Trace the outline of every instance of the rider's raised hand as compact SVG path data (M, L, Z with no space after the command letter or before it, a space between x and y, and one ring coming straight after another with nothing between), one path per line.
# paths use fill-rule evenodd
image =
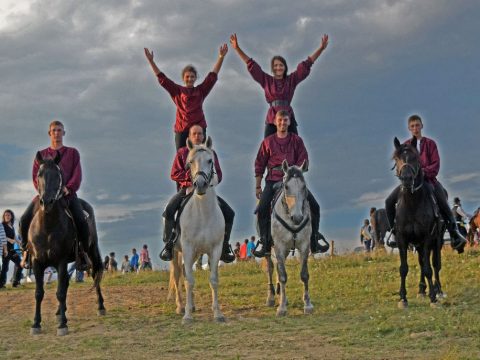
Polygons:
M144 48L146 58L151 62L152 60L153 62L154 55L152 50L151 52L148 48Z
M329 38L327 34L324 34L322 38L321 47L320 47L323 51L328 45L328 40Z
M219 51L219 57L223 57L222 58L226 55L228 51L228 47L226 43L224 43L224 44L220 46Z
M236 33L235 33L230 36L230 43L231 45L235 50L238 49L239 45L238 46L238 41Z

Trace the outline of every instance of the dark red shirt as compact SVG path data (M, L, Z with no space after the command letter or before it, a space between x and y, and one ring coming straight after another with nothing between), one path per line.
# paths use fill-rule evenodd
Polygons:
M297 85L309 75L311 67L313 63L309 56L306 60L298 64L297 69L293 72L289 74L283 79L276 79L272 76L264 72L258 64L253 59L249 59L247 63L247 68L254 80L260 84L264 91L266 100L269 104L275 100L281 100L285 101L289 104L291 103ZM270 106L266 118L266 124L274 124L275 116L276 112L280 110L288 110L292 116L294 116L293 109L290 105L279 105L281 106Z
M179 184L180 188L190 187L192 184L190 176L190 170L186 170L186 161L189 153L189 149L185 146L178 150L173 162L171 172L171 179ZM220 183L222 179L222 173L218 159L217 155L214 150L215 170L217 174L218 179L218 183Z
M188 131L192 125L199 125L203 128L206 128L207 126L202 106L205 99L213 87L217 80L217 74L214 72L210 72L206 77L202 83L195 87L189 88L179 85L170 80L164 73L160 72L157 77L160 85L168 91L177 108L176 115L176 119L174 127L174 132L181 132Z
M278 138L276 134L271 135L264 139L260 146L255 162L255 177L263 176L265 169L269 170L265 180L276 181L281 181L283 177L283 173L282 169L276 170L272 168L281 167L283 160L287 160L289 166L294 165L301 166L304 161L308 159L308 154L302 139L297 135L293 133L289 133L287 137L282 139Z
M43 159L55 159L58 150L61 156L61 159L59 165L62 173L63 181L72 196L79 190L82 178L82 173L79 153L75 148L63 146L61 149L55 150L49 147L40 151ZM39 165L36 158L33 163L32 176L34 187L38 191L37 175L38 173Z
M440 168L440 159L437 147L435 141L431 139L426 137L422 137L420 141L420 160L423 172L426 180L431 183L435 184L438 180L436 178L439 172ZM410 145L411 139L404 142Z

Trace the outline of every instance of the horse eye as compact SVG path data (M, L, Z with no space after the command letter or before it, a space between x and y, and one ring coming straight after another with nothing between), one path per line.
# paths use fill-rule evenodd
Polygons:
M212 159L209 159L208 163L211 164L212 163Z

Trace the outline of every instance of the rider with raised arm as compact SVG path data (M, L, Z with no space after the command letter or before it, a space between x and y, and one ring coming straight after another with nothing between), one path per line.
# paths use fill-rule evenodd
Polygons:
M171 173L171 179L177 183L179 190L170 200L163 215L165 220L163 239L165 246L160 254L160 258L165 261L172 261L173 252L173 248L177 239L173 232L175 225L175 215L181 204L183 199L192 191L192 183L189 170L186 162L189 151L186 145L178 150L173 163ZM221 258L219 258L226 263L235 261L235 256L231 251L229 241L235 213L227 203L221 197L217 196L220 208L225 219L225 232ZM194 125L190 128L188 137L194 145L201 145L204 141L204 133L201 125ZM217 155L214 151L215 161L215 170L219 183L222 179L222 173Z
M63 138L65 134L64 125L59 121L55 120L50 123L48 134L50 137L51 143L49 147L40 151L42 158L47 159L49 158L54 159L58 153L61 157L59 165L61 172L64 186L59 191L72 215L78 232L79 240L82 245L79 247L80 253L77 266L78 270L86 269L86 264L84 252L88 250L89 234L89 227L79 200L76 193L79 190L82 178L82 172L79 153L77 149L63 145ZM40 202L38 194L30 204L21 218L19 226L22 243L22 250L26 252L27 248L29 227L35 213L38 209ZM32 178L34 187L38 191L37 175L40 166L36 158L33 163ZM23 263L27 262L25 255Z
M240 48L236 34L230 35L230 43L242 60L247 64L247 68L253 78L264 90L266 100L270 107L267 113L265 125L264 138L276 133L275 120L275 114L281 110L287 110L290 115L290 121L289 132L298 134L297 128L297 124L291 104L297 85L309 75L311 67L326 48L328 44L328 35L323 35L320 47L313 52L307 59L299 63L296 70L288 75L288 67L285 59L280 56L274 56L271 60L271 71L273 76L264 72L259 65Z
M302 139L294 133L289 132L290 118L290 113L286 110L281 110L276 113L275 117L276 133L265 138L261 144L255 162L256 196L260 201L257 209L260 237L259 244L262 244L262 249L253 251L256 257L262 257L270 254L272 243L270 237L269 221L270 217L270 208L275 192L274 185L283 180L282 161L287 160L289 166L294 165L301 166L304 161L308 161L308 154ZM307 199L310 206L312 227L311 244L311 251L313 254L326 251L325 246L318 243L318 239L324 239L322 235L318 233L320 216L320 207L309 190ZM267 173L265 180L265 185L262 192L261 183L265 169Z
M414 137L417 139L417 150L420 156L420 161L426 182L429 184L443 219L446 223L450 235L452 247L460 253L464 252L464 247L466 243L466 239L459 233L458 227L448 204L446 192L442 185L436 178L439 172L440 166L440 159L437 147L435 141L422 135L423 123L419 115L411 115L408 120L408 128L413 138L404 142L409 144ZM394 223L396 212L396 204L401 186L399 185L393 191L386 200L385 203L388 220L392 231L395 231ZM394 241L390 241L390 246L395 247L396 245Z
M203 129L204 137L206 136L206 131L207 125L202 106L205 99L215 84L225 56L228 51L227 44L223 44L220 48L218 57L212 71L208 74L201 84L194 86L197 79L197 70L191 65L187 65L182 71L182 79L185 86L178 85L171 80L159 69L154 61L154 57L153 52L144 47L145 55L150 65L160 84L170 95L176 106L176 119L174 127L176 148L177 150L186 145L186 140L188 136L190 128L194 125L198 125Z

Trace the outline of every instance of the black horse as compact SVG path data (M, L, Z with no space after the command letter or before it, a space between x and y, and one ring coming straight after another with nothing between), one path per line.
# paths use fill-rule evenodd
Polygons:
M372 227L374 238L374 247L379 247L384 248L385 244L385 237L390 228L386 211L384 208L379 209L371 208L370 213L370 222Z
M43 282L45 269L49 266L56 268L58 275L57 297L59 304L56 314L59 324L56 335L66 335L68 331L66 313L66 300L69 283L69 277L67 271L67 264L76 260L78 250L76 236L76 228L71 216L67 211L62 195L63 181L59 165L60 157L58 153L54 160L48 159L44 160L38 151L36 158L40 165L37 176L38 180L39 206L32 220L28 234L28 249L31 256L31 263L36 281L36 289L35 293L36 305L34 322L31 329L31 334L39 334L41 329L41 305L44 295L44 286ZM97 295L99 316L105 314L104 302L100 286L103 273L103 265L98 246L98 241L93 210L89 204L82 200L82 206L87 214L90 231L89 245L86 252L92 266L92 275Z
M414 137L410 144L401 144L397 138L394 139L395 150L393 156L396 166L396 173L401 182L400 190L397 203L395 222L395 230L401 261L400 269L401 282L399 308L406 308L408 304L406 294L405 280L408 272L407 251L409 245L414 245L418 253L418 259L421 271L421 276L419 286L419 295L424 297L426 288L425 277L427 277L431 306L437 306L437 295L442 296L439 274L441 267L441 260L442 236L444 229L433 199L433 191L430 185L424 181L424 177L417 148L416 138ZM435 271L435 284L432 280L432 271L431 260Z

